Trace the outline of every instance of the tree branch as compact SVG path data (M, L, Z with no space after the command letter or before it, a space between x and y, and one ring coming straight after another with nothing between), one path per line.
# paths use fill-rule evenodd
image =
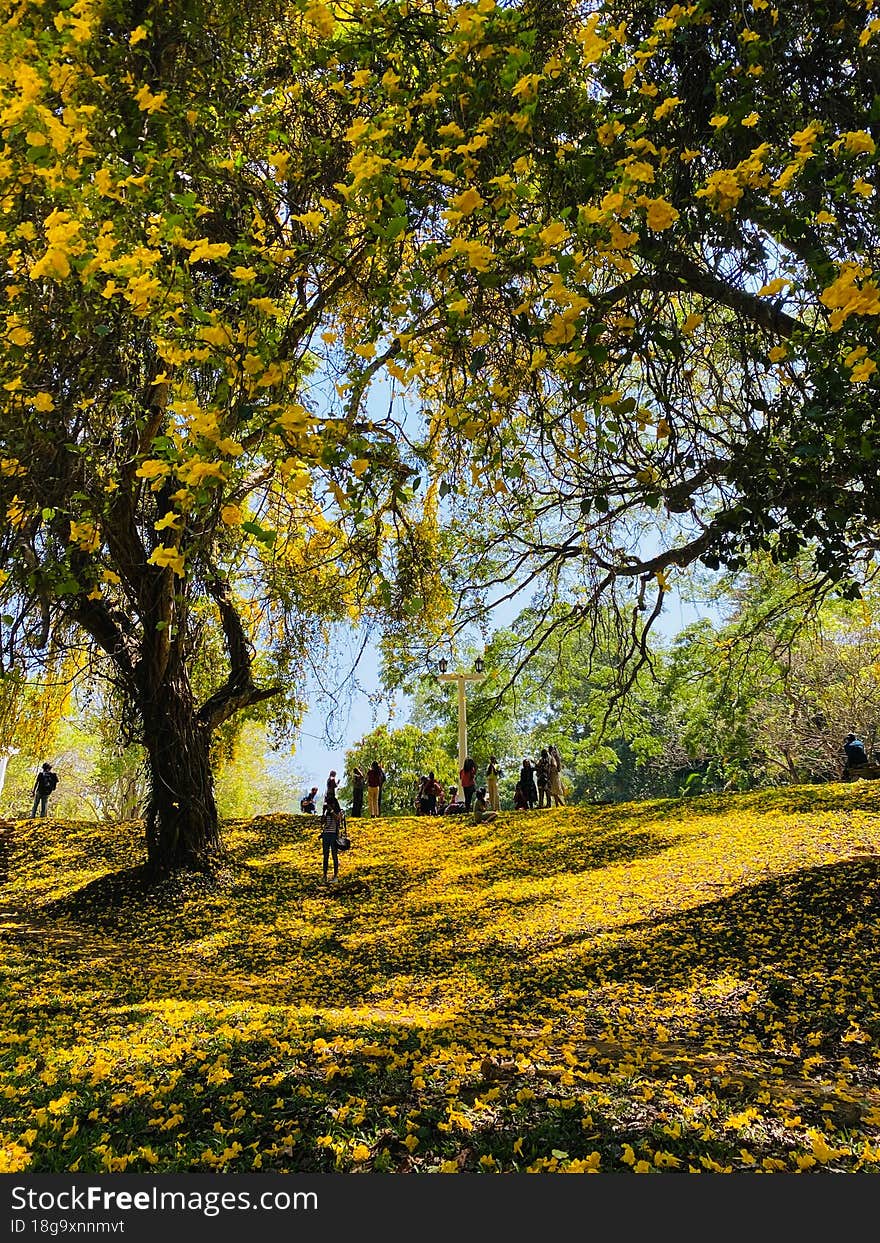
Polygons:
M284 687L278 686L262 689L255 687L252 675L252 651L237 611L232 601L229 584L219 579L211 579L206 584L206 589L217 607L226 643L230 669L226 682L203 703L197 714L198 720L212 730L244 708L281 693Z

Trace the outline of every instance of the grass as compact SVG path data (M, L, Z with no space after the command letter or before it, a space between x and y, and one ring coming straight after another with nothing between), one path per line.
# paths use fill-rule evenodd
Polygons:
M494 825L426 818L351 821L353 843L335 887L321 881L318 825L306 817L273 816L224 826L232 861L219 877L179 879L151 892L141 886L141 826L48 821L19 823L3 850L0 1170L71 1171L735 1171L880 1170L880 789L858 783L686 800L502 815Z

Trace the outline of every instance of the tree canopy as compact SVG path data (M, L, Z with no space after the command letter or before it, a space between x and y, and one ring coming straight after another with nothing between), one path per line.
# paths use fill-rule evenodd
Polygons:
M568 605L539 619L531 647L610 600L629 611L630 667L637 668L675 566L741 567L756 548L784 561L809 549L819 587L847 582L876 550L877 526L876 151L880 90L872 0L678 4L518 2L219 0L21 0L0 28L0 257L6 282L0 396L4 662L46 646L60 627L77 626L102 652L138 718L152 773L147 839L154 864L203 866L220 846L210 764L210 734L236 714L293 686L301 657L335 623L378 618L387 626L389 657L431 649L451 626L479 620L488 601L531 580ZM191 669L211 628L224 635L225 669L200 696ZM435 550L448 538L456 557L438 570ZM255 649L266 652L268 678L256 674Z

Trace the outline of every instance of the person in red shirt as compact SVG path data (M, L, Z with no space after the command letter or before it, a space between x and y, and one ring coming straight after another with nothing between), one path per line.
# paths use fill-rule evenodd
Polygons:
M464 797L465 811L470 811L475 790L476 778L476 766L474 761L471 757L467 757L461 770L459 775Z

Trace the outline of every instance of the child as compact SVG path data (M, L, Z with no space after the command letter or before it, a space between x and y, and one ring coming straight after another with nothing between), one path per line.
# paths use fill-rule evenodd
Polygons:
M485 823L493 821L497 818L497 812L493 810L488 810L486 798L487 792L485 786L477 790L474 805L474 823Z

